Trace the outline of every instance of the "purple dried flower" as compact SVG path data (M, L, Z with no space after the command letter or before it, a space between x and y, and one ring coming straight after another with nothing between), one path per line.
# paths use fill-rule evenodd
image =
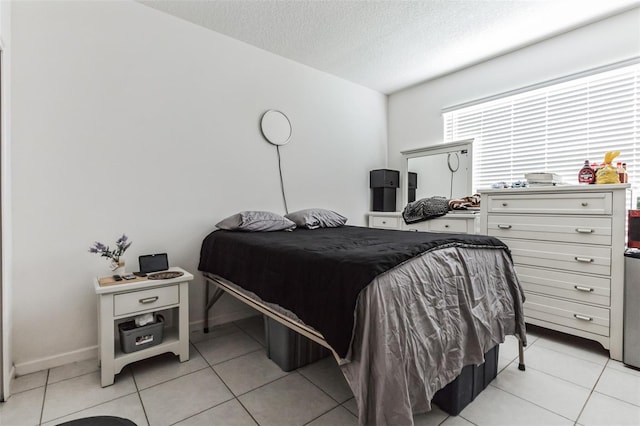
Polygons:
M117 239L116 244L116 249L110 251L109 247L99 242L95 242L93 247L89 248L89 252L99 254L103 257L109 258L116 262L118 262L120 258L124 253L131 245L132 243L128 241L128 237L123 233L121 237Z

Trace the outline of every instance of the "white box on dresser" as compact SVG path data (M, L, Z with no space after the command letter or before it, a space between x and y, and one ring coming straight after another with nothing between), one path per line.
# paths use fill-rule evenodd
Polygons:
M616 360L622 359L623 331L624 258L627 184L587 185L485 190L481 192L480 233L497 237L510 247L518 276L526 294L524 309L526 322L597 341L610 351L610 357Z

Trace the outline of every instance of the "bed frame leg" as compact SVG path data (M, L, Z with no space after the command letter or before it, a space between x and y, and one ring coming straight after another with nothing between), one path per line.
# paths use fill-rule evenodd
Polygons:
M208 311L209 289L209 282L206 278L204 281L205 285L205 289L204 308L204 333L208 333L209 332L208 321Z
M519 337L518 339L519 349L519 362L518 369L525 372L524 352L524 349L522 341Z
M209 285L215 284L205 278L205 291L204 322L204 333L209 333L209 311L218 300L224 293L217 285L211 297L209 297Z

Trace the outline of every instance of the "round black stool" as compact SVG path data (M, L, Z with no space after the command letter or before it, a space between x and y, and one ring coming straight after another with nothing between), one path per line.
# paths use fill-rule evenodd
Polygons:
M57 426L137 426L135 423L127 419L111 416L94 416L96 417L91 417L73 420L63 423L62 423Z

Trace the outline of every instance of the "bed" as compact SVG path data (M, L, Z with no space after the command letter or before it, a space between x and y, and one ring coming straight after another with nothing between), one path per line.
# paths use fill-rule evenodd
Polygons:
M412 413L429 411L433 394L457 377L464 366L482 363L484 354L503 341L506 335L516 335L522 343L527 343L522 311L523 293L515 274L508 248L496 238L477 235L423 233L345 226L337 228L300 229L290 232L237 232L216 230L203 240L199 266L206 279L220 289L212 296L206 295L207 311L224 290L282 323L330 349L336 359L356 398L360 424L412 424Z

